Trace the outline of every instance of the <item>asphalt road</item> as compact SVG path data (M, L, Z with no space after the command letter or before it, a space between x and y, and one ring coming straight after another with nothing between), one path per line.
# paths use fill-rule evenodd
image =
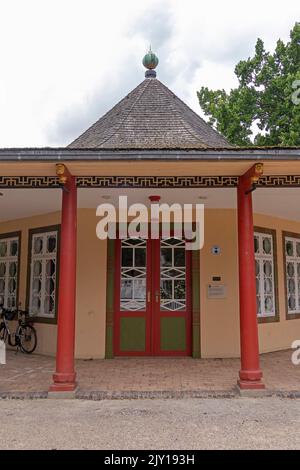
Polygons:
M81 400L0 400L0 449L124 449L156 449L161 450L184 449L300 449L300 401L295 399L265 398L260 399L236 398L234 399L130 400L85 401Z

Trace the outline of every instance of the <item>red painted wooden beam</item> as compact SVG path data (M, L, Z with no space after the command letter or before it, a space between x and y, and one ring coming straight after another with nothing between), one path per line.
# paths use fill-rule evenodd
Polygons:
M70 174L65 165L59 164L56 167L56 172L61 184L68 190L62 192L61 236L60 241L59 287L58 310L56 370L53 376L53 383L50 388L50 391L73 391L76 387L76 375L74 367L75 331L76 288L76 259L77 245L76 241L77 231L77 197L76 178Z
M262 164L256 164L247 171L244 175L239 178L239 182L237 190L238 200L238 232L239 254L239 290L240 312L240 333L241 355L241 368L238 383L240 389L262 389L266 387L262 381L262 374L259 363L259 352L257 314L256 293L255 270L254 237L252 201L252 192L250 192L253 184L257 183L258 179L263 173L263 168Z

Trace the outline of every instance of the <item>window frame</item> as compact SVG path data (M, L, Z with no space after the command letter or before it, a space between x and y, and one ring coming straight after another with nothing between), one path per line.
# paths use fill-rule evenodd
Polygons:
M21 254L22 233L21 231L15 231L13 232L1 233L0 236L0 241L2 241L6 239L18 238L18 251L17 264L18 262L17 269L17 279L16 300L16 309L18 308L19 304L20 284L20 274Z
M273 264L274 286L274 307L275 315L269 316L258 316L257 312L257 320L259 324L266 323L273 323L280 322L280 317L278 295L278 276L277 253L277 236L276 231L277 230L259 226L254 226L253 241L254 243L254 237L255 233L268 235L272 237L273 251Z
M287 271L286 266L287 262L286 249L285 242L286 244L286 238L291 238L300 241L300 234L298 233L290 232L286 231L282 231L282 244L283 248L284 274L284 284L285 300L286 316L286 320L291 320L300 319L300 312L298 313L289 313L288 304L288 300L287 281ZM300 263L300 259L299 257L299 261Z
M41 316L37 315L33 316L34 321L38 323L57 324L58 306L59 273L60 251L60 224L53 225L40 227L29 229L28 234L28 245L27 268L27 281L26 308L29 312L30 305L31 287L31 274L32 252L32 244L33 236L39 234L43 234L56 231L57 233L57 239L56 262L56 272L55 295L55 310L54 317L49 317Z

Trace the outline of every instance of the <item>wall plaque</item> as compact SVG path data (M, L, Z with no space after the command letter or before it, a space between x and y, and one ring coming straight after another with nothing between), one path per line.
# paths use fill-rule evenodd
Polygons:
M207 288L207 297L210 299L225 299L227 296L227 290L225 285L221 284L216 285L210 284L209 284Z

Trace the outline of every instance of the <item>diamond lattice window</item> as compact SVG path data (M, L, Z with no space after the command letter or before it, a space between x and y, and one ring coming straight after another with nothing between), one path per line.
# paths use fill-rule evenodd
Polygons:
M178 311L186 310L186 270L185 247L185 241L173 238L161 240L160 263L161 267L160 298L161 310Z
M272 234L255 232L254 237L255 261L256 287L257 309L257 317L273 317L276 315L275 294L274 269L274 242Z
M56 304L56 285L57 253L58 231L52 231L50 232L36 233L32 235L31 248L31 265L30 288L30 314L48 318L55 318Z
M146 240L138 239L124 239L121 243L121 284L120 307L122 311L145 311L146 307Z
M300 314L300 238L285 237L285 246L286 268L287 301L288 309L289 314Z
M0 239L0 295L4 302L4 307L10 310L14 310L17 306L18 271L19 243L19 237L13 237L11 238Z

